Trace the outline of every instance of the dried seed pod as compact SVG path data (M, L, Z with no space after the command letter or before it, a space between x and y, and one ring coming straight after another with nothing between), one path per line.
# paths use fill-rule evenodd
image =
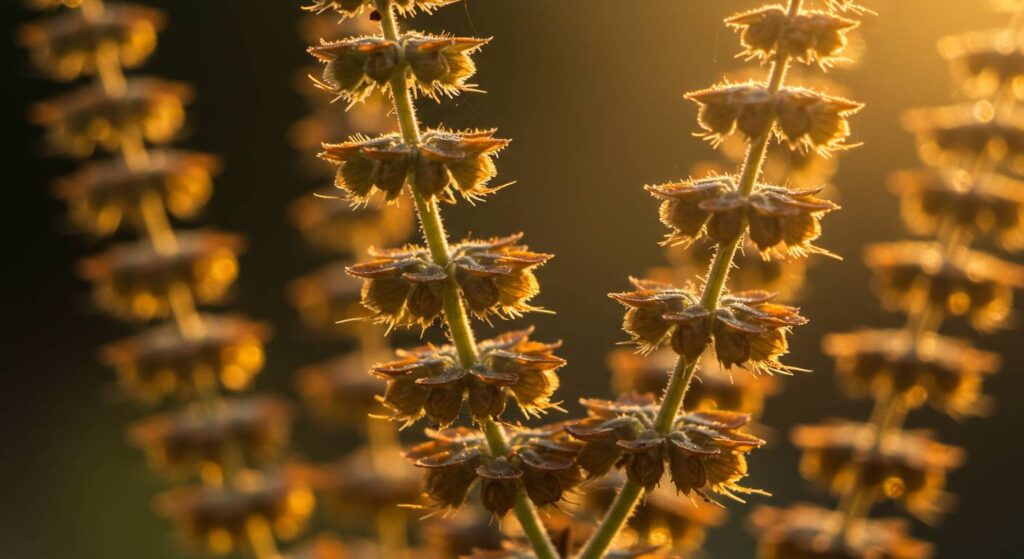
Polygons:
M526 246L516 244L522 237L522 233L481 241L466 240L451 247L451 263L449 269L469 309L480 318L495 314L503 318L511 318L536 309L527 303L540 291L533 271L552 257L547 254L530 252ZM364 306L374 312L378 321L391 325L410 326L414 325L429 326L441 313L443 285L448 276L444 269L432 262L425 248L410 246L403 249L371 251L374 260L348 267L348 273L366 280L362 294Z
M440 129L426 131L419 146L407 146L396 133L372 139L357 136L346 142L338 144L324 144L321 158L338 165L335 185L346 191L351 199L358 202L366 202L378 189L389 202L396 199L407 184L420 196L454 202L453 192L457 190L466 200L477 200L497 190L486 185L497 174L492 157L510 142L493 137L494 130L454 132Z
M748 82L739 84L724 84L687 94L686 98L696 102L700 107L698 118L706 139L717 145L737 130L749 139L759 138L770 132L790 145L792 149L813 150L825 155L845 147L844 143L851 133L847 118L860 110L863 105L837 96L830 95L811 89L796 87L785 87L773 95L761 82Z
M314 484L319 500L325 504L331 512L342 519L360 524L364 523L380 510L417 502L420 493L421 473L408 463L391 457L373 456L370 449L363 448L339 461L317 467Z
M143 320L166 316L170 313L171 298L180 295L179 289L201 304L215 303L224 297L237 276L238 269L237 254L245 246L241 236L205 230L179 234L174 249L166 252L157 251L148 241L117 245L98 255L83 259L80 263L80 274L92 283L96 304L115 316Z
M319 87L353 103L360 101L368 96L377 87L385 90L389 89L389 81L396 72L402 71L400 47L398 43L379 37L354 37L329 42L322 40L320 45L309 47L308 52L325 65L321 81L316 82Z
M289 210L292 223L301 232L308 243L322 250L347 254L354 254L368 246L386 246L401 242L409 237L414 228L415 217L411 200L404 200L399 203L389 204L372 201L353 207L325 191L317 195L307 195L295 201Z
M239 477L238 486L233 488L195 487L174 490L161 496L156 504L161 514L175 521L185 541L195 547L219 554L228 554L234 549L251 549L248 526L253 523L265 524L271 528L276 536L283 539L292 539L303 530L313 512L314 498L304 473L292 467L281 472L267 475L249 471Z
M344 354L327 362L306 367L299 371L296 383L298 392L307 406L311 409L319 420L326 423L350 426L360 425L365 421L368 414L379 412L378 395L383 393L386 385L379 379L367 373L371 368L363 351L356 351Z
M176 476L185 476L198 471L210 464L216 465L223 471L241 457L248 463L263 463L278 457L287 445L290 434L291 413L286 401L270 396L227 399L216 414L210 414L209 409L196 404L174 412L156 415L142 420L131 427L129 433L132 442L145 451L153 469Z
M758 493L737 483L747 475L745 453L764 444L762 440L743 431L751 417L742 413L708 410L677 416L669 434L663 435L647 427L659 411L652 395L627 394L614 401L585 399L580 402L589 410L590 417L565 426L567 433L584 442L577 454L577 462L592 477L604 475L613 466L621 468L630 480L652 491L667 469L678 492L685 494L695 493L710 501L714 501L714 493L738 500L737 493Z
M997 117L991 104L985 100L974 104L930 109L919 109L906 112L903 118L903 127L916 135L919 155L928 164L935 167L956 167L970 170L980 158L985 158L997 165L1007 165L1018 167L1024 154L1024 123L1018 114L1002 114Z
M837 361L837 369L850 393L859 396L869 396L882 401L898 396L904 405L916 407L926 402L938 410L957 418L984 413L988 408L988 399L980 393L982 381L999 368L1001 360L997 354L978 350L965 341L931 334L918 341L909 331L865 330L847 334L831 334L823 340L823 350Z
M31 117L34 122L47 127L49 139L54 147L73 157L84 158L92 154L98 145L108 151L115 151L127 142L144 140L159 144L172 140L184 124L185 114L184 105L192 99L191 87L183 84L152 78L132 78L127 81L124 95L112 96L98 86L87 86L51 100L38 103L32 108Z
M651 352L670 339L673 351L689 360L696 360L713 341L718 361L726 368L738 365L756 372L787 372L787 368L777 360L788 351L787 334L791 327L807 323L796 308L772 303L773 295L758 290L724 295L715 311L709 311L700 304L698 296L691 291L649 281L634 280L634 285L639 291L610 295L629 309L624 320L623 328L640 347L641 352Z
M521 484L530 500L539 507L558 503L565 493L573 490L582 480L578 467L573 459L578 446L571 442L562 431L562 424L534 429L515 429L508 432L510 453L505 456L491 456L485 451L486 443L483 433L472 429L459 428L442 431L428 431L431 441L412 448L406 455L416 466L428 469L425 493L440 507L457 508L462 504L468 491L478 480L482 480L481 495L484 508L498 516L504 516L513 506L517 486Z
M327 11L334 11L338 13L344 18L357 16L365 10L376 10L375 0L309 0L312 2L303 8L309 11L319 13ZM436 9L455 2L458 0L394 0L394 5L401 15L409 16L421 11L425 13L431 13Z
M764 257L796 257L826 252L810 243L821 235L820 219L825 214L839 208L835 204L816 196L823 188L795 190L759 184L749 196L742 196L732 175L646 187L651 194L662 201L660 212L662 222L673 231L666 236L666 244L680 244L685 246L704 237L717 244L733 243L748 231L750 239Z
M823 68L828 68L838 59L848 42L847 33L858 26L859 22L839 16L834 13L808 10L790 17L783 5L769 5L729 17L725 21L727 25L741 33L741 43L745 50L742 54L748 59L756 59L765 64L781 54L806 64L816 63Z
M203 316L204 330L197 336L184 337L175 324L160 325L135 336L103 347L101 351L101 361L117 370L121 389L143 403L155 404L168 396L184 400L195 398L197 391L209 387L202 385L197 388L196 383L216 383L229 390L245 389L264 364L264 343L270 335L266 324L252 322L239 317Z
M934 236L947 218L954 220L957 226L972 236L990 237L1006 249L1015 250L1024 247L1024 183L999 174L986 174L973 181L967 173L954 171L908 170L894 173L890 180L891 189L900 196L902 215L909 228L916 234Z
M463 91L472 91L475 86L466 82L477 70L471 56L490 40L460 37L442 37L410 33L403 37L404 58L420 92L436 100L440 94L452 97Z
M950 63L954 79L969 97L979 99L990 99L999 93L1003 88L1012 88L1015 80L1024 76L1024 53L1018 40L1014 34L1001 29L970 33L962 35L943 38L939 43L939 51Z
M960 466L963 461L962 449L935 442L926 433L897 431L884 433L877 449L869 447L875 438L875 428L871 425L841 421L826 424L797 426L792 432L793 443L802 450L801 472L807 479L820 483L837 496L860 490L874 500L889 498L898 502L912 514L929 522L948 507L952 497L943 492L946 481L947 472Z
M361 325L351 321L367 315L362 303L361 282L348 274L346 262L335 262L326 265L312 274L296 279L289 288L289 295L292 303L299 311L307 325L311 328L343 337L356 337Z
M140 231L144 226L142 212L143 201L150 196L156 196L171 215L180 219L191 219L202 209L209 199L212 188L212 176L220 172L219 158L201 153L160 150L150 153L145 169L133 169L121 158L87 163L74 173L59 180L56 186L56 194L68 203L71 217L76 226L98 236L112 236L126 220Z
M95 14L85 15L79 10L68 11L23 25L16 38L23 48L29 49L35 66L53 79L70 81L85 75L97 74L102 63L131 69L141 65L155 49L157 32L166 24L163 12L143 6L130 4L112 4Z
M873 270L875 286L886 306L902 310L912 310L928 304L938 312L956 316L966 315L974 327L984 331L995 329L1004 323L1012 310L1013 290L1024 287L1024 268L977 251L966 250L956 259L944 258L939 247L935 243L909 242L871 244L865 252L865 262Z
M805 559L866 559L873 558L896 559L929 559L932 555L932 548L928 543L910 537L908 523L900 519L859 519L853 522L844 538L836 538L835 534L842 522L841 513L807 505L796 505L787 509L759 506L749 517L750 523L759 540L758 552L760 557L796 558Z
M763 409L765 397L776 393L779 389L777 378L770 376L734 375L708 355L701 359L698 376L699 381L692 384L687 391L683 407L688 410L717 409L746 413L758 417ZM663 392L678 356L674 352L664 349L643 356L626 349L616 349L609 354L608 363L612 371L612 386L616 393L638 392L659 394Z
M499 418L504 411L506 398L513 397L525 415L538 415L557 405L549 400L560 384L555 371L566 363L552 354L561 344L545 344L529 340L533 328L507 333L493 339L483 341L478 346L478 364L469 370L461 367L455 346L427 346L415 349L398 351L399 360L374 366L371 372L389 383L382 401L395 419L409 424L426 415L431 421L446 427L455 421L465 404L475 420L482 421L488 418Z

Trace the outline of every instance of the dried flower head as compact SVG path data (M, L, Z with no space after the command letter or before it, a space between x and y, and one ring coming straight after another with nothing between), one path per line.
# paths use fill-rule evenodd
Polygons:
M255 523L269 526L277 537L290 540L303 530L313 512L314 498L304 472L290 468L278 473L264 474L248 471L239 476L237 488L198 487L177 489L162 495L156 503L161 514L174 520L186 542L198 548L225 555L235 549L251 549L248 526Z
M521 483L532 503L541 507L558 503L566 492L572 491L581 480L579 469L573 460L577 445L566 439L560 424L551 427L532 430L519 429L508 432L510 453L505 456L493 456L488 453L485 438L481 432L464 428L427 432L432 441L413 447L406 455L417 466L427 470L425 478L425 494L439 507L457 508L463 503L470 488L479 483L482 503L485 509L498 516L504 516L514 505L517 488Z
M957 226L972 236L990 237L1006 249L1013 250L1024 247L1024 183L999 174L985 174L973 181L965 172L949 171L908 170L894 173L890 179L891 187L900 197L902 215L909 228L916 234L935 236L945 219L953 219Z
M185 337L174 324L160 325L135 336L103 347L101 351L101 361L117 370L121 388L128 394L142 402L154 404L167 397L174 397L184 400L191 399L210 385L217 384L229 390L245 389L264 364L264 343L269 336L269 328L264 324L249 321L239 317L203 315L203 332L196 336Z
M970 169L982 157L997 163L1017 166L1024 153L1024 123L1018 114L1002 114L997 117L991 102L981 101L973 104L929 109L920 109L909 111L903 116L903 126L916 135L919 155L928 164L937 167L955 167Z
M411 146L404 143L398 134L390 134L373 139L357 136L349 141L337 144L325 144L320 157L338 166L335 185L346 191L351 199L358 202L366 202L378 189L389 202L397 199L407 184L417 193L426 198L435 198L454 203L453 190L472 202L496 191L486 185L496 174L493 158L509 141L492 137L495 130L453 132L441 129L424 132L419 146Z
M386 204L373 200L355 207L333 198L333 194L325 192L321 194L303 196L292 204L289 213L293 224L301 232L308 243L323 250L349 254L357 253L366 246L389 246L407 239L413 230L415 218L411 201L393 204Z
M769 5L729 17L725 20L727 25L741 33L741 43L745 50L742 55L749 59L756 59L764 63L774 60L780 53L805 64L815 63L824 68L831 66L841 54L848 42L847 33L858 26L859 22L839 16L834 13L809 10L803 11L791 17L783 5Z
M112 4L96 14L85 15L79 10L68 11L23 25L19 30L17 38L19 43L30 51L34 65L54 79L71 81L83 75L96 74L103 63L129 68L139 66L155 49L157 31L164 26L164 17L161 11L139 5L121 4Z
M691 361L696 360L712 342L718 360L726 369L738 365L756 372L785 372L789 370L777 360L788 351L787 333L791 327L807 323L796 308L772 303L773 294L761 291L750 291L724 295L715 311L707 310L693 291L642 280L633 280L638 291L610 295L629 309L624 320L623 329L630 334L642 352L651 352L670 339L672 349L681 356Z
M329 11L334 11L338 13L344 18L357 16L365 10L376 10L375 0L311 0L310 4L303 8L307 10L318 13ZM399 12L407 17L419 11L430 13L436 9L455 2L458 0L394 0L394 5Z
M860 519L853 522L844 538L837 538L836 534L842 521L840 512L804 505L797 505L787 509L760 506L748 518L759 539L759 557L807 559L929 559L932 554L931 546L909 536L909 527L905 521L896 519L884 519L880 520Z
M203 304L213 303L222 299L238 275L237 253L245 246L241 236L213 231L194 231L179 235L172 251L159 251L147 242L136 242L114 246L103 253L83 259L80 263L80 274L93 283L95 301L102 308L115 316L145 320L167 316L170 311L172 297L180 296L179 291Z
M140 231L144 228L142 208L147 197L156 196L171 215L181 219L193 218L209 200L212 188L212 176L220 171L220 162L216 157L200 153L160 150L150 153L145 169L133 169L121 158L105 160L87 163L74 173L57 181L56 194L69 204L71 217L77 227L96 235L107 236L114 234L126 220Z
M669 434L661 434L653 429L653 422L659 410L652 395L625 394L615 401L585 399L580 401L589 411L590 417L568 425L565 431L585 443L577 454L577 463L592 477L603 476L613 467L621 468L630 480L651 492L659 484L667 469L678 492L685 494L695 493L710 501L714 501L713 493L739 500L738 494L759 492L737 484L747 474L746 453L763 445L764 441L742 430L750 421L749 415L732 412L705 410L677 416Z
M823 340L824 351L837 360L837 369L850 393L860 396L870 395L881 401L897 395L905 406L918 407L926 402L938 410L954 417L979 414L988 410L988 399L980 393L984 378L998 370L1001 360L997 354L975 349L966 341L931 334L916 342L912 333L906 331L880 330L865 330L847 334L831 334Z
M227 399L215 414L210 414L209 409L197 403L178 411L151 416L133 425L129 432L132 442L146 452L152 467L156 470L176 476L186 476L213 465L224 471L240 458L249 463L263 463L278 458L287 445L290 434L291 413L287 404L283 400L269 396Z
M184 105L191 100L192 92L188 85L153 78L132 78L127 81L125 94L113 97L98 86L87 86L51 100L38 103L33 108L31 117L35 122L48 128L49 139L53 146L72 156L82 158L89 156L99 146L108 151L114 151L127 142L137 139L159 144L171 140L183 126L185 117Z
M686 98L700 104L699 123L705 132L704 137L717 145L737 130L748 138L758 138L770 132L781 140L785 140L793 149L814 150L824 155L845 147L844 143L851 133L847 118L860 110L863 105L843 98L800 87L785 87L773 95L763 83L747 82L739 84L724 84L688 94Z
M298 373L297 382L297 391L306 404L314 413L318 419L326 423L353 426L362 424L368 415L380 410L376 397L384 392L386 384L379 379L366 373L371 368L363 351L354 351L342 355L327 362L302 368Z
M950 63L954 77L968 96L979 99L993 98L1002 88L1015 88L1014 81L1024 76L1024 53L1017 37L1006 30L990 30L943 38L939 43L939 51Z
M361 523L382 509L415 503L420 495L421 473L407 462L400 460L400 456L373 456L371 450L363 448L339 461L317 467L315 485L319 499L336 515L340 518Z
M460 364L455 346L430 346L398 351L399 360L374 366L371 372L389 383L382 401L395 419L409 424L424 416L443 427L451 425L458 417L465 404L476 421L500 417L505 410L507 398L512 397L526 416L541 414L558 405L550 400L559 385L556 370L565 364L564 360L552 354L561 344L545 344L530 340L531 329L507 333L479 344L479 360L474 367L467 369Z
M945 258L935 243L909 242L881 243L869 246L865 253L865 262L873 270L875 285L888 307L904 310L916 309L928 304L939 312L957 316L966 315L974 326L980 330L991 330L1003 324L1012 310L1014 289L1024 287L1024 268L977 251L964 250L958 258Z
M306 323L310 328L344 337L356 337L361 324L352 321L367 315L366 311L361 302L362 283L348 274L347 262L335 262L326 265L313 273L293 281L289 289L289 294L292 304L300 313Z
M371 251L372 261L348 267L348 273L365 280L362 293L362 304L375 313L377 321L391 325L408 326L416 325L429 326L441 313L443 284L451 274L466 304L473 313L481 317L496 314L503 318L511 318L536 309L527 303L539 292L539 285L533 271L553 256L547 254L530 252L526 246L517 244L522 238L522 233L480 241L466 240L451 247L451 263L447 271L433 262L426 248L411 246L401 249Z
M746 232L749 224L749 238L765 258L803 256L809 253L826 252L810 243L821 235L820 219L824 214L839 208L836 204L816 196L823 188L794 190L776 186L758 185L748 197L739 192L735 176L715 176L697 180L646 187L651 194L662 201L660 212L661 221L673 231L666 238L666 243L687 245L703 237L719 245L734 242Z
M960 466L963 461L962 449L935 442L923 432L886 431L877 449L870 446L875 439L875 428L867 424L837 421L828 424L799 426L792 431L792 442L802 450L801 471L805 477L830 489L833 494L844 495L856 490L863 492L874 500L886 498L899 502L912 514L926 521L931 521L948 507L950 496L943 492L946 481L947 472Z

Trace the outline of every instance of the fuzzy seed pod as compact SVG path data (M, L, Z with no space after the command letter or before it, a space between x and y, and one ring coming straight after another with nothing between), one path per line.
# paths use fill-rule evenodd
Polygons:
M678 492L685 494L695 493L710 501L714 500L713 493L736 499L736 493L758 493L737 483L747 475L745 453L763 445L764 441L747 433L742 429L751 421L747 414L709 410L691 413L677 417L670 433L664 436L645 426L659 411L652 395L627 394L614 401L586 399L580 401L589 411L591 417L565 426L567 432L584 443L577 453L577 462L591 477L602 476L613 466L621 468L629 479L650 491L659 484L667 469Z
M705 130L704 137L717 146L728 136L737 130L749 139L759 138L769 133L788 143L792 149L813 150L825 155L845 147L844 141L851 135L847 118L860 110L863 105L843 98L800 87L786 87L773 95L762 83L747 82L740 84L725 84L688 94L686 98L698 103L700 110L698 117L700 126Z
M385 204L375 200L354 207L338 199L332 194L325 191L317 195L307 195L295 201L289 211L292 223L301 232L308 243L322 250L346 254L354 254L367 246L388 246L406 240L413 231L415 219L412 202L407 200L392 204Z
M978 251L964 250L960 257L953 259L944 258L939 247L933 243L907 241L896 243L880 243L869 246L865 253L865 262L873 270L875 286L887 307L903 310L917 309L920 305L929 305L941 313L956 316L967 316L973 326L981 331L990 331L1003 325L1012 311L1014 289L1024 288L1024 268Z
M902 217L909 227L916 234L932 236L937 233L941 224L948 218L953 219L958 227L973 237L990 237L1007 250L1024 249L1024 183L999 174L985 174L973 182L966 173L950 171L908 170L894 173L890 180L891 189L900 196Z
M468 370L460 366L455 346L430 346L409 350L398 350L400 360L374 366L371 373L389 382L382 403L391 410L394 419L410 424L425 415L433 422L445 427L456 421L465 403L476 421L488 418L499 418L504 411L507 397L514 398L525 415L538 415L557 405L549 400L559 385L555 371L566 363L552 354L561 344L544 344L529 340L532 329L510 332L479 344L479 360L477 365Z
M55 193L68 203L71 218L75 225L83 230L98 236L112 236L126 220L139 231L144 229L141 206L148 196L157 196L169 213L178 219L191 219L206 205L212 190L212 176L220 172L219 158L201 153L161 150L150 153L147 168L140 170L130 168L122 158L87 163L73 174L58 180Z
M406 455L416 466L428 469L424 491L439 507L456 508L460 506L471 486L481 480L481 498L485 509L499 517L503 516L513 507L518 486L522 485L531 501L538 506L552 505L561 500L565 492L571 491L583 480L573 459L578 446L568 439L562 431L562 424L530 430L518 429L509 433L510 454L493 457L485 453L486 442L481 432L460 427L443 431L427 431L432 441L414 447Z
M270 527L276 536L283 539L292 539L304 529L314 509L314 499L304 472L290 467L284 471L268 475L246 472L240 477L238 487L232 488L197 487L177 489L160 496L156 505L161 514L175 521L184 540L196 548L222 555L230 553L234 549L251 549L248 526L252 523L260 523Z
M904 113L903 124L905 128L916 135L919 155L928 164L935 167L956 167L971 170L978 160L984 158L997 165L1007 165L1019 169L1024 155L1024 120L1019 115L1001 114L997 118L990 102L982 101L975 104L933 109L918 109Z
M516 317L535 308L527 304L540 290L533 270L550 259L552 255L530 252L526 246L516 244L522 237L522 233L483 241L465 241L451 246L451 262L448 273L429 259L429 253L425 248L410 246L403 249L371 251L372 261L348 267L348 273L365 280L362 294L364 306L374 312L378 321L389 325L410 326L414 325L429 326L441 313L443 285L451 272L466 304L473 313L481 317L496 314L503 318Z
M966 341L931 334L916 343L911 333L904 331L880 330L867 330L848 334L831 334L823 340L824 351L837 360L837 369L850 393L860 396L869 396L883 401L898 395L904 406L917 407L926 402L938 410L957 418L984 413L989 407L987 398L981 394L981 385L984 378L998 370L1001 361L999 355L975 349Z
M93 283L94 298L98 306L118 317L143 320L167 316L176 290L185 290L185 294L202 304L214 303L222 299L238 275L237 255L244 246L244 241L236 235L211 231L193 231L178 236L175 249L168 252L156 251L150 243L138 242L114 246L101 254L83 259L79 266L81 275Z
M954 79L968 96L977 99L989 99L995 96L1005 88L1012 88L1015 80L1024 76L1024 53L1018 40L1013 34L1004 30L976 32L942 39L939 43L939 51L950 63Z
M114 98L98 86L87 86L57 98L36 104L31 111L32 120L48 129L49 140L54 147L73 157L84 158L92 154L98 145L107 151L113 152L128 142L137 140L160 144L172 140L184 124L185 114L184 105L192 99L191 87L183 84L152 78L132 78L127 81L125 93Z
M216 464L223 472L232 461L238 458L235 453L240 452L247 463L264 463L280 456L289 439L291 414L288 405L282 400L268 396L227 400L216 415L212 416L198 404L179 411L149 417L130 427L129 435L135 445L145 450L153 469L179 477L195 473L208 464Z
M898 431L885 433L878 449L872 453L867 446L874 438L874 426L858 423L836 421L828 424L799 426L792 431L792 442L802 450L801 472L808 479L826 486L836 495L844 495L856 490L863 491L874 500L886 498L897 501L912 514L926 521L934 520L948 506L951 497L944 492L947 472L960 466L963 461L963 453L961 449L936 442L923 433Z
M673 351L688 360L696 360L713 341L718 361L726 368L738 365L756 372L784 372L789 370L777 360L788 351L787 334L790 328L807 322L794 307L771 303L773 295L760 291L753 291L724 295L716 311L709 311L700 304L698 296L691 291L649 281L634 280L634 285L639 291L610 295L628 308L623 326L643 352L651 352L670 339Z
M336 262L326 265L313 273L293 281L289 289L289 295L293 306L297 309L308 326L313 329L326 332L345 338L357 337L360 325L352 320L367 316L366 311L362 304L361 282L348 274L348 267L345 262Z
M70 81L85 75L95 75L102 64L109 64L131 69L141 65L155 49L157 32L165 25L165 18L161 11L138 5L124 4L112 4L97 14L87 17L79 10L69 11L23 25L18 31L17 38L22 47L29 49L35 66L55 80Z
M488 39L431 36L412 33L403 37L404 58L420 92L436 100L440 94L452 97L463 91L472 91L474 86L465 82L476 72L476 67L470 56L487 43Z
M194 398L198 391L209 387L204 385L197 388L196 383L216 383L229 390L241 390L247 387L264 363L264 342L269 338L269 328L264 324L249 321L239 317L202 316L204 328L198 337L185 337L174 324L159 325L133 337L102 347L101 360L116 370L121 388L135 399L148 404L155 404L168 397L186 400Z
M725 20L727 25L741 33L741 42L744 49L742 55L748 59L756 59L764 63L772 61L780 54L806 64L815 63L826 69L835 62L847 45L847 33L859 25L857 21L841 17L833 13L816 11L804 11L792 17L787 14L785 6L771 5L735 15Z
M750 523L759 540L758 557L770 558L809 559L929 559L932 555L932 547L924 542L910 537L908 522L898 519L859 519L853 522L844 538L836 538L835 534L843 520L839 512L806 505L797 505L787 509L759 506L749 517Z
M344 18L354 17L360 14L365 10L376 10L375 0L311 0L310 4L303 8L316 13L328 11L335 11ZM424 13L431 13L436 9L455 2L458 0L394 0L393 5L403 16L410 16L420 11Z
M346 142L338 144L325 144L320 157L338 166L335 185L346 191L351 199L358 202L366 202L378 189L389 202L397 199L406 185L425 198L435 198L454 203L453 191L458 191L466 200L477 200L497 190L486 185L497 174L492 157L510 142L492 137L495 130L454 132L439 129L424 132L421 145L415 147L404 144L396 133L373 139L357 136Z
M739 192L734 176L715 176L698 180L647 187L648 191L663 202L660 211L661 221L673 231L666 238L666 243L687 245L704 237L717 244L726 244L737 241L748 230L750 239L764 257L795 257L826 252L810 243L821 235L820 219L825 214L839 208L834 204L816 196L823 188L794 190L759 184L747 198Z

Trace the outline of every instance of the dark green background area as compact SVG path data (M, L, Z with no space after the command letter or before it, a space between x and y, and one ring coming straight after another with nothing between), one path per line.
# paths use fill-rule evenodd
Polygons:
M445 210L451 235L497 235L523 230L532 248L558 255L540 273L543 291L537 302L558 314L530 316L542 339L564 339L567 366L560 395L573 410L578 395L605 395L609 381L603 355L625 336L618 329L622 311L605 294L626 287L626 278L662 261L655 203L640 186L685 177L692 164L713 154L694 134L696 109L680 95L716 82L722 73L738 67L736 37L720 25L721 18L753 3L703 0L470 0L416 21L415 28L495 38L479 55L475 80L488 94L468 94L439 105L422 100L424 123L461 127L497 127L515 142L499 158L500 180L518 183L474 208L464 204ZM95 347L131 332L93 310L73 269L75 259L96 250L95 242L68 234L61 205L48 197L48 181L72 169L69 162L41 158L41 133L23 122L29 103L64 89L32 77L23 54L10 43L5 47L3 209L3 376L0 448L0 558L154 559L180 556L168 525L148 512L152 498L163 488L124 440L125 425L145 412L116 394L111 372L94 363ZM294 369L330 353L331 343L307 334L284 299L286 282L320 262L287 225L283 207L310 186L284 136L290 123L304 112L303 102L291 89L296 68L308 62L294 25L300 15L297 2L222 0L161 3L171 21L146 71L194 83L199 93L183 145L222 154L227 165L203 222L246 234L250 242L232 308L273 322L277 331L259 387L290 391ZM829 501L798 479L795 455L784 434L792 424L831 416L866 417L867 405L841 398L830 365L816 349L823 333L869 325L894 326L901 318L879 310L858 257L864 243L901 237L895 200L884 187L888 171L916 164L912 141L897 123L903 108L947 102L955 92L933 44L943 34L1002 24L979 0L867 0L881 15L867 18L861 33L867 45L861 66L831 72L868 108L852 122L859 148L843 154L836 182L844 210L828 218L822 245L848 258L843 262L819 261L800 305L813 324L796 330L790 363L816 371L785 380L786 392L771 400L764 421L776 430L771 447L752 456L750 484L776 494L753 502ZM969 447L969 461L950 481L960 504L938 530L914 526L920 535L939 544L938 558L1024 557L1024 531L1019 527L1021 407L1021 330L986 337L982 345L1006 354L1006 369L987 385L1000 402L994 417L960 425L926 410L911 416L910 425L940 430L942 440ZM751 557L753 543L744 529L745 506L731 506L731 523L711 534L707 549L716 558ZM307 456L328 456L344 446L342 436L304 431L298 436ZM3 3L4 35L31 16L9 0Z

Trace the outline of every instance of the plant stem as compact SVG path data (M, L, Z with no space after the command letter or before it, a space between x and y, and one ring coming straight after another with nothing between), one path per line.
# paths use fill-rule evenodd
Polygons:
M641 487L628 479L614 500L594 534L584 547L577 559L601 559L632 513L642 494ZM662 399L654 425L659 433L668 434L682 406L683 400L696 371L699 358L689 362L680 355ZM735 255L744 237L743 234L734 241L719 247L711 264L701 296L701 303L708 311L714 311L720 302ZM744 196L751 194L761 173L775 120L774 115L768 125L768 131L753 141L745 157L740 174L738 188ZM788 69L789 57L781 51L776 54L770 73L767 88L770 93L775 94L781 89ZM803 0L789 0L787 14L791 18L799 14Z
M458 286L450 269L451 255L446 233L436 200L425 198L413 190L412 195L415 202L421 228L432 258L436 264L445 268L448 273L443 292L443 305L446 324L462 365L467 368L477 365L478 355L475 337ZM558 555L521 483L518 483L514 511L538 559L558 559ZM409 145L418 145L420 141L419 127L406 73L397 71L390 81L392 96L403 140ZM482 422L481 427L485 433L490 454L494 456L505 456L511 451L502 428L488 418ZM377 10L381 16L381 28L385 39L398 42L399 32L392 0L376 0Z

